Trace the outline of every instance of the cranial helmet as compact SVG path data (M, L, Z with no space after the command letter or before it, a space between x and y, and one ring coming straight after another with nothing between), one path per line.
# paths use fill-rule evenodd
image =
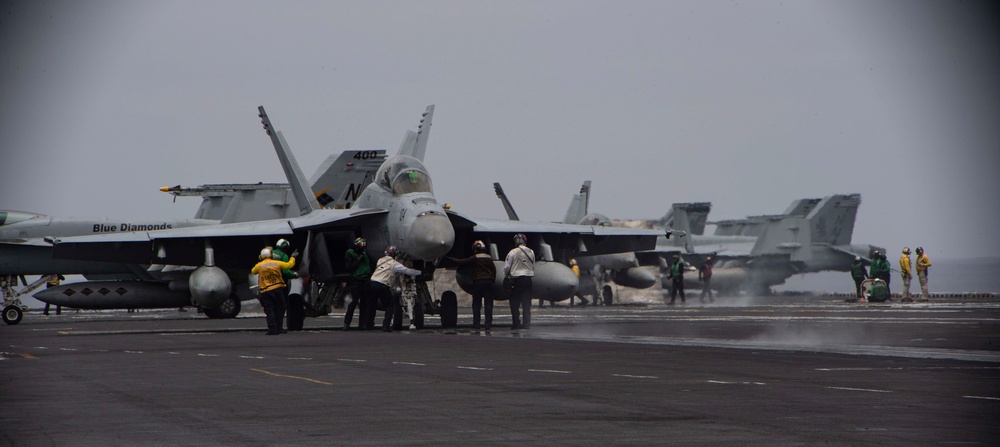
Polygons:
M265 248L260 251L259 259L262 260L271 259L272 255L272 252L270 248Z
M574 259L570 259L570 265L577 265L577 261Z
M366 246L366 241L363 237L359 237L355 239L353 243L355 248L361 248Z
M861 257L859 256L855 256L854 260L857 262L857 261L861 261Z
M910 249L908 247L904 247L904 249L902 251L903 254L910 254Z
M524 245L527 243L527 239L525 235L522 233L518 233L514 235L514 244L517 245Z
M916 250L917 253L920 254L924 252L922 251L924 251L922 247L917 247Z
M280 239L276 242L275 246L280 250L285 251L290 247L290 242L285 239Z
M397 249L396 247L392 245L388 245L385 250L386 255L391 257L395 257L397 253Z
M480 240L477 240L473 242L472 247L474 251L479 252L485 252L486 248L485 244Z

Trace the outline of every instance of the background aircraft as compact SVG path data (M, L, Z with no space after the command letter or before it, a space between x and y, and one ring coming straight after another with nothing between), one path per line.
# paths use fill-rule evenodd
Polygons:
M676 254L689 264L700 266L708 255L715 257L712 286L729 295L742 291L755 294L768 294L772 286L781 284L794 274L827 271L848 271L855 255L867 260L876 246L850 243L861 198L859 194L833 195L820 199L801 199L794 201L783 214L751 217L714 223L717 227L713 235L703 235L712 203L708 202L675 203L661 219L610 220L607 216L588 212L591 181L585 181L579 194L574 195L564 221L578 220L581 224L665 230L664 236L657 238L657 249L634 253L635 265L660 267L662 275L669 259ZM617 254L587 259L588 268L600 270L593 287L589 284L582 288L610 305L613 300L613 288L607 283L610 278L620 285L642 288L648 280L641 273L650 273L638 267L629 267L633 259L630 254ZM685 272L685 285L695 288L701 287L696 268ZM669 292L670 282L663 279L661 283L665 292ZM511 217L517 217L507 202L503 204ZM502 189L495 184L498 196L503 196Z
M613 289L608 283L612 281L623 286L641 289L650 287L656 283L656 275L640 266L634 252L624 252L589 256L583 255L558 260L567 265L572 258L576 260L581 271L579 289L580 293L594 297L594 304L600 302L610 306L613 302ZM591 181L585 181L579 193L574 195L562 223L604 227L611 227L611 221L604 215L588 212ZM511 220L520 220L499 183L494 183L494 189Z
M781 284L792 275L824 271L848 271L855 255L867 260L876 246L851 243L854 225L861 198L859 194L837 194L818 199L801 199L793 201L784 214L749 217L743 220L723 222L713 235L693 235L687 220L687 208L703 209L702 203L675 203L670 213L674 226L680 233L674 241L659 240L656 250L636 254L643 265L660 265L662 269L670 255L677 254L692 265L700 266L707 255L715 258L712 282L713 287L728 295L742 291L755 294L770 294L770 287ZM702 285L697 278L697 272L689 270L685 275L685 285L697 288ZM668 290L669 284L664 280L663 287Z
M23 306L19 298L42 286L51 274L82 274L93 278L140 279L162 283L164 289L173 300L170 308L191 303L190 297L177 303L182 293L170 290L170 284L188 280L186 275L176 270L137 264L117 262L96 262L56 259L52 255L52 242L55 237L77 235L114 234L123 232L194 227L214 224L218 221L201 219L161 220L58 217L15 211L0 211L0 292L3 296L3 321L8 324L17 324L23 317ZM101 300L107 297L109 302L125 295L133 296L127 289L115 288L91 288L86 294L93 300ZM42 279L29 284L24 277L43 274ZM23 287L18 291L18 278Z
M418 319L422 310L435 311L439 303L443 324L455 321L457 310L453 297L449 302L436 302L430 298L424 281L432 278L436 260L447 254L460 257L469 252L473 239L483 240L494 254L511 247L513 234L524 232L541 259L551 261L556 255L599 254L654 248L658 231L479 219L472 219L444 209L433 195L430 176L422 163L433 105L424 113L428 123L417 132L412 145L404 144L399 154L384 161L376 173L374 181L364 189L350 209L321 209L306 185L304 177L281 132L274 131L262 106L259 115L278 155L300 214L296 217L243 222L223 223L196 228L174 229L149 232L62 238L55 240L54 255L61 259L94 260L117 260L126 262L195 265L207 268L246 270L253 262L260 248L281 237L291 240L294 246L303 247L302 268L315 282L335 281L337 273L343 271L342 254L355 236L368 238L369 255L376 259L387 244L395 245L415 268L421 268L426 274L418 281L419 304L415 310ZM230 295L232 286L227 275L214 275L220 283L208 293L221 299ZM571 292L575 291L575 275ZM535 279L544 283L544 276Z

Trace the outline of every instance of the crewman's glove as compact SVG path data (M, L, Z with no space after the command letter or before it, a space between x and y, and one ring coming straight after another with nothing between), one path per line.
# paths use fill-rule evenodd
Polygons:
M297 249L292 252L291 257L296 257L296 259L299 255L299 252Z

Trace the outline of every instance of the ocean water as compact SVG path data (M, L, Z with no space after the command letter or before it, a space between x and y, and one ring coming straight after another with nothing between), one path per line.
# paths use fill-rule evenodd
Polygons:
M1000 293L1000 257L960 259L937 259L930 257L933 264L929 273L928 286L930 293L959 292L971 292ZM854 284L849 272L823 272L798 275L788 279L785 284L775 287L774 291L850 292L854 289ZM901 292L902 282L898 272L893 271L890 283L893 292ZM920 293L918 280L914 277L911 283L910 291ZM898 269L897 259L891 259L894 269ZM911 256L912 262L915 262L915 256Z

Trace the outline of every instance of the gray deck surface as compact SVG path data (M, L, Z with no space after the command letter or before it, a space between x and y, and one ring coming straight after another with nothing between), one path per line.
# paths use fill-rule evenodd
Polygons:
M65 312L59 317L29 313L19 325L0 327L0 396L0 445L34 446L277 445L567 445L998 445L1000 436L1000 298L959 298L912 304L846 304L839 297L766 297L751 303L720 300L714 305L700 305L695 298L685 306L650 305L533 309L532 329L511 332L506 305L498 304L498 324L490 334L470 331L470 309L460 309L460 328L444 332L431 317L428 330L393 332L339 332L341 314L306 320L306 332L265 337L263 315L249 311L236 320L208 320L193 312Z

